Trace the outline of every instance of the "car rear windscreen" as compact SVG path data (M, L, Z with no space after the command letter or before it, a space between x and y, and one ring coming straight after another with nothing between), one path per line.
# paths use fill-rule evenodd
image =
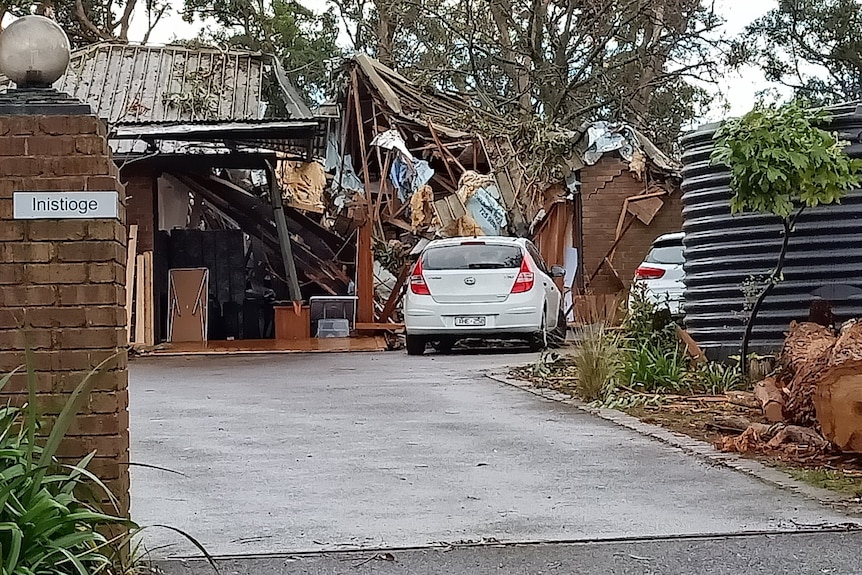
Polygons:
M523 259L522 250L519 246L484 244L463 244L457 245L434 247L427 249L424 253L422 259L423 269L430 270L486 269L497 269L520 268Z
M663 243L657 243L653 246L645 259L645 263L672 264L684 264L683 246L675 243Z

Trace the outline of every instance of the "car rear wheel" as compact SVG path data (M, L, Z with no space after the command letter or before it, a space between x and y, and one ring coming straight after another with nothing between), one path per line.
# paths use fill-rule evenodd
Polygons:
M548 333L546 324L546 320L543 314L540 330L534 334L530 341L530 351L537 352L544 350L548 347Z
M407 335L406 338L407 355L416 356L423 355L425 351L427 341L424 337Z
M566 340L568 328L566 315L564 311L560 308L558 315L557 325L550 337L550 342L553 347L559 347L564 345Z

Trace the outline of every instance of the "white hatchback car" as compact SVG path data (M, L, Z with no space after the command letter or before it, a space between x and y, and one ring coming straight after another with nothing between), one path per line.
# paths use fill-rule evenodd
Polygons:
M428 343L433 343L439 351L449 351L457 340L469 338L504 339L522 339L530 342L531 349L538 350L566 336L566 322L562 307L563 298L553 279L565 276L565 270L559 266L547 267L536 247L528 239L484 236L473 238L454 238L431 241L421 253L409 279L409 285L404 302L404 311L407 351L409 355L422 355Z
M657 238L652 244L650 250L643 262L636 270L634 281L642 283L646 289L645 293L648 300L654 303L660 308L667 307L672 315L678 315L682 313L685 284L683 245L684 234L680 232L663 235Z

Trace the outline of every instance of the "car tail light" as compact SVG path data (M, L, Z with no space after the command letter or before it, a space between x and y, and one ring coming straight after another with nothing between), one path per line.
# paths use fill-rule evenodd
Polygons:
M410 288L413 293L419 295L431 295L423 275L422 264L421 257L415 265L410 278Z
M534 284L534 274L529 266L526 258L523 258L521 266L517 278L511 290L511 293L522 293L530 291Z
M641 266L636 269L635 279L642 280L649 280L662 278L665 273L665 270L658 268L651 267L647 266Z

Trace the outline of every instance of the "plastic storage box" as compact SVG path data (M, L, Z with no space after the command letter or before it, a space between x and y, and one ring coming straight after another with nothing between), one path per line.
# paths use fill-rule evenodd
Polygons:
M342 338L350 337L350 323L348 319L324 319L322 318L318 320L317 337L320 338L331 338L335 337Z

